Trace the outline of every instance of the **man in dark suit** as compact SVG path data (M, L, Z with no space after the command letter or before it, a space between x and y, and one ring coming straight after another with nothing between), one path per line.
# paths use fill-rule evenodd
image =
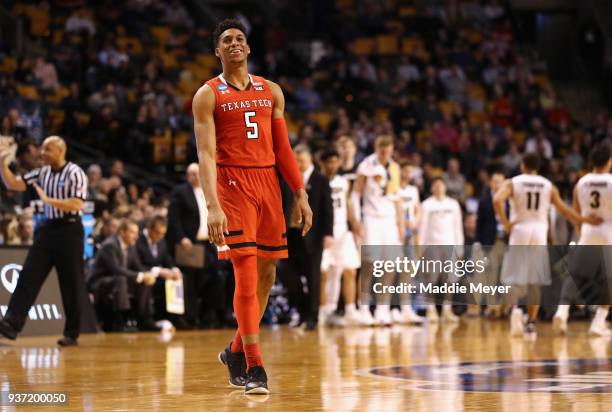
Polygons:
M296 308L300 315L300 323L305 323L306 329L311 330L316 327L319 308L321 281L321 262L324 246L328 247L333 240L333 210L330 185L327 178L315 169L309 149L303 145L298 145L294 150L299 169L302 174L308 196L309 204L313 212L313 225L306 237L301 237L301 223L296 220L292 193L285 184L282 185L283 193L283 207L288 228L287 237L289 252L289 258L279 273L283 283L288 289L290 305ZM306 284L302 284L302 277L306 278Z
M125 321L131 308L130 295L134 297L136 304L135 310L138 323L138 328L142 331L157 331L161 329L154 324L152 306L152 287L157 277L151 272L146 270L139 258L135 246L138 236L138 225L133 221L127 219L121 222L117 235L110 237L103 242L94 260L91 277L88 282L88 288L94 295L95 300L98 304L112 296L115 311L121 313L121 327L125 327Z
M204 267L199 268L180 266L183 273L186 320L195 325L201 324L205 327L232 326L231 308L228 304L234 291L228 291L228 280L233 279L230 262L218 261L216 247L208 241L206 200L199 179L199 167L197 163L193 163L188 166L186 173L186 183L177 186L172 193L168 214L168 231L166 239L170 254L174 257L177 246L182 248L187 252L191 250L195 244L203 246L205 252Z
M477 218L476 225L476 242L480 243L483 247L483 251L488 261L485 274L485 281L489 284L497 284L506 243L503 228L499 222L493 207L493 198L495 194L501 187L505 179L504 173L498 171L494 171L489 180L489 185L484 190L478 202ZM488 304L487 313L489 316L498 317L502 314L502 308L497 300L488 295L486 304ZM478 304L483 302L475 302Z
M154 286L154 310L156 319L170 319L177 329L187 329L188 325L183 316L167 313L166 308L165 279L172 279L177 280L182 278L182 273L179 268L175 266L174 261L169 252L164 238L167 232L167 221L165 217L157 215L150 219L147 223L146 227L142 232L135 246L141 262L145 267L150 269L154 274L158 274L157 280Z
M478 208L476 228L476 241L485 246L490 246L494 245L499 236L503 234L503 229L499 224L493 206L493 197L495 193L501 186L505 178L503 173L499 172L493 172L488 185L484 190L478 202Z

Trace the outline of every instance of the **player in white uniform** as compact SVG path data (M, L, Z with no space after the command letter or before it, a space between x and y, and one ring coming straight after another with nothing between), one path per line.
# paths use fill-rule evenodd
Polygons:
M329 180L331 189L334 214L333 241L332 246L324 250L321 266L322 274L322 301L319 314L320 323L332 326L355 325L361 322L355 305L356 291L356 270L361 266L360 257L354 240L353 233L360 234L360 226L354 217L352 207L349 202L349 181L342 176L338 175L340 165L338 152L332 149L323 152L320 158L323 172ZM343 287L343 296L345 304L345 319L339 319L333 315L336 310L340 294L341 279ZM349 221L351 226L351 231L348 225Z
M404 246L405 256L416 259L415 247L418 243L417 229L420 221L421 209L421 205L419 191L417 187L411 184L412 174L412 165L406 161L400 164L400 188L398 194L401 201L404 215L404 229L405 233ZM400 296L401 312L397 309L392 309L391 313L393 322L397 323L410 324L415 323L419 324L423 323L425 319L417 314L414 310L411 304L412 295L404 294ZM408 274L399 276L400 283L413 283L413 278Z
M375 141L375 153L365 158L359 165L357 171L357 176L351 196L351 202L358 220L363 212L364 245L402 246L404 231L403 212L400 199L397 195L399 188L399 166L392 159L394 147L393 140L390 136L379 136ZM378 325L390 325L392 321L390 313L390 295L376 295L377 303L374 320L370 314L369 302L360 302L360 313L363 321L368 324L373 324L375 320ZM384 281L391 279L390 275L385 277Z
M602 221L593 216L582 217L563 202L557 188L547 179L539 175L540 159L536 153L529 153L523 156L521 163L521 174L505 182L494 197L494 207L501 223L509 234L509 250L505 257L502 267L501 282L507 285L512 285L512 296L517 298L529 295L527 328L523 323L523 313L515 303L511 316L511 335L520 336L525 332L534 333L539 304L533 303L539 300L540 286L550 284L550 271L547 250L543 247L525 248L519 246L546 246L549 224L548 220L551 203L567 219L579 223L589 222L596 224ZM510 199L511 219L506 216L505 203Z
M603 266L609 275L612 262L610 251L612 247L612 175L610 171L612 167L611 149L606 145L601 145L594 148L591 155L592 172L585 175L577 182L573 194L573 201L574 209L584 217L595 214L603 219L603 223L599 225L584 224L579 227L579 236L578 245L604 245L603 252ZM609 337L611 332L606 323L610 305L602 305L597 309L589 330L590 334ZM569 304L560 304L553 319L553 329L564 334L567 330L567 321L569 314ZM568 281L572 282L573 278L567 277Z
M424 246L424 255L427 260L443 260L453 259L453 254L462 253L464 242L464 235L462 214L460 205L456 200L446 195L446 184L441 177L436 177L431 182L431 189L432 195L421 204L421 219L418 231L420 243ZM443 320L456 323L460 320L452 311L452 304L443 302L442 309ZM432 322L438 322L439 318L435 304L430 302L427 306L427 321ZM431 277L426 280L436 284L442 280L441 273L429 273L428 276L437 276L437 280ZM454 281L452 274L444 280ZM458 249L452 246L459 246Z

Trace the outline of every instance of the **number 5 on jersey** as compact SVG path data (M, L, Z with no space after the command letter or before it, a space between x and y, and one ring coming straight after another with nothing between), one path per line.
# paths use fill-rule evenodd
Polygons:
M246 135L247 139L258 139L259 135L259 130L258 123L251 119L255 117L256 113L255 111L247 111L249 112L244 112L244 116L245 124L247 131Z

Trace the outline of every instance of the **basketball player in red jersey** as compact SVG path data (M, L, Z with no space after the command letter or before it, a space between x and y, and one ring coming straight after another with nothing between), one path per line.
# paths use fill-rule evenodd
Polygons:
M302 235L306 235L312 224L312 215L303 181L289 143L284 116L284 97L279 85L248 73L247 58L250 52L244 27L238 20L225 20L218 25L213 34L216 55L222 61L223 73L207 82L195 94L193 102L194 127L197 142L201 179L208 207L208 227L210 240L216 244L221 258L230 257L234 268L235 278L234 309L238 323L238 331L229 346L219 354L219 360L229 368L231 386L244 386L246 394L268 394L267 380L259 347L259 323L267 304L269 292L274 282L276 259L287 257L287 246L280 190L275 164L295 195L295 207L303 223Z

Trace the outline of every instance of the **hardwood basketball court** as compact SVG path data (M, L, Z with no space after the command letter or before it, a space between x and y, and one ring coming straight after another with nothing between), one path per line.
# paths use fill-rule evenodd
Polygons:
M333 329L321 329L311 332L283 327L262 329L264 359L270 380L270 395L245 397L242 391L228 387L226 369L217 362L217 354L228 342L232 334L230 330L181 332L173 335L147 334L103 334L82 336L79 347L58 349L53 337L19 339L15 342L0 341L0 383L2 391L21 392L42 391L46 392L65 391L69 397L69 405L53 407L30 407L34 410L95 411L99 410L186 411L205 410L230 411L253 407L277 411L319 410L390 411L398 410L431 411L572 411L608 411L612 402L612 364L610 339L590 338L586 335L588 324L583 322L570 323L569 337L554 337L549 323L539 324L539 336L534 340L509 338L507 322L464 318L459 327L453 326Z

